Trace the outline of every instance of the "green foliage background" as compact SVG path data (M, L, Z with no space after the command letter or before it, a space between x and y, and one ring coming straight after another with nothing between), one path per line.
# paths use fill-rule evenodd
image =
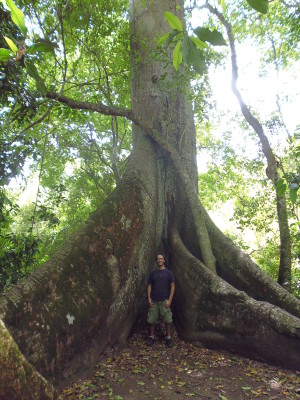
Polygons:
M126 119L105 116L91 111L75 110L60 102L45 97L45 89L81 101L130 108L130 38L127 1L69 0L47 0L41 1L16 1L16 5L24 12L27 34L11 21L11 14L4 6L0 6L1 31L0 47L8 48L4 36L11 38L19 46L24 41L28 50L24 64L15 61L15 55L7 62L0 62L1 135L0 140L1 151L0 232L1 237L0 260L0 289L10 285L48 259L100 204L121 178L131 151L131 125ZM186 32L171 15L166 16L171 28L179 31L160 39L157 55L168 45L175 47L178 42L176 68L180 68L180 59L189 66L196 123L199 164L205 167L199 174L199 194L204 205L213 213L221 213L232 207L230 227L225 228L228 235L256 260L259 265L276 280L278 269L278 246L279 240L273 191L265 175L265 162L256 139L245 125L240 115L232 113L230 125L220 133L221 120L225 117L216 111L210 83L213 78L213 67L222 68L228 55L228 46L224 46L226 37L219 24L212 16L205 14L202 20L207 21L195 30L199 41L206 38L205 33L221 31L216 48L204 47L203 53L189 37L193 19L189 19ZM230 22L237 41L244 44L251 40L261 51L261 75L267 75L271 67L279 73L292 68L299 58L299 22L300 8L291 1L288 7L278 0L268 4L268 14L258 13L262 2L212 1ZM295 294L300 294L300 247L297 191L300 179L299 162L300 152L299 131L286 132L283 116L279 106L264 124L268 127L271 137L276 129L286 140L276 143L276 153L282 169L282 180L290 196L289 213L293 251L293 289ZM234 142L235 129L240 131L245 138L243 147L238 149ZM250 229L256 239L250 243L244 237ZM258 148L255 156L249 156L247 146ZM20 199L26 187L28 200L23 204ZM289 101L288 97L277 99L279 105ZM190 17L197 10L188 10Z

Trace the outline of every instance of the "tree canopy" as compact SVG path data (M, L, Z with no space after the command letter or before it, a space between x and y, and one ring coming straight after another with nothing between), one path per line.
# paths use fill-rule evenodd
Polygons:
M31 211L21 212L16 201L4 187L1 193L2 234L8 244L1 248L5 259L11 246L17 246L23 255L25 246L29 246L32 256L27 259L29 263L35 264L33 256L45 260L85 219L91 211L95 210L121 177L131 148L130 120L118 117L118 108L130 109L129 88L130 78L128 5L126 1L110 2L45 2L15 3L11 1L1 8L3 22L1 29L2 60L1 67L2 139L1 177L3 186L21 174L25 163L28 177L28 165L39 181L36 197L32 199ZM241 229L251 226L255 232L265 232L267 214L272 213L273 205L258 218L254 204L267 204L255 195L246 200L242 193L260 182L256 177L265 167L258 149L257 161L238 155L232 144L228 145L222 140L219 145L214 136L217 114L212 110L210 82L214 65L223 64L228 50L224 29L214 15L205 11L205 4L198 3L188 8L191 18L186 31L178 17L170 12L164 12L171 31L157 37L157 55L173 45L173 63L176 70L181 62L189 66L194 80L193 93L194 108L199 121L198 128L199 148L211 149L214 161L208 165L208 172L199 176L201 196L216 209L216 201L220 208L225 200L236 199L235 215ZM261 50L261 74L267 75L273 68L279 75L286 69L292 69L298 57L297 24L300 9L296 3L248 1L248 5L236 1L229 4L212 3L230 23L237 42L241 43L253 41ZM299 140L297 131L289 133L282 110L290 100L288 93L284 97L278 92L276 106L268 120L261 120L271 135L287 135L285 145L280 138L275 149L282 170L279 191L289 193L291 204L290 218L294 261L299 257L297 234L299 228L297 208ZM113 107L112 115L106 116L97 110L96 104L106 107ZM26 49L25 60L15 60L12 53L22 53L22 42ZM277 232L265 242L272 242L273 251L276 255L277 240ZM20 244L17 237L22 231L30 244ZM276 217L274 212L268 221L269 233ZM258 190L269 198L263 178L263 189ZM253 140L249 130L246 143ZM261 265L267 265L268 259L265 255ZM207 18L200 27L199 18ZM10 282L9 273L4 280ZM294 288L297 286L297 270ZM268 251L263 244L262 252ZM250 223L245 223L248 214ZM277 273L272 269L273 277ZM223 183L219 188L217 182Z

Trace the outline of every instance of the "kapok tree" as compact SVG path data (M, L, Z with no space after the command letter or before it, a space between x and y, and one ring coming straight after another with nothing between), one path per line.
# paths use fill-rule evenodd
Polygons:
M107 346L127 339L136 323L146 314L146 280L157 252L165 252L176 279L176 291L173 304L176 328L183 339L213 347L219 347L291 368L299 368L300 350L300 302L265 274L227 237L216 227L201 204L197 194L197 178L195 133L192 104L189 99L189 87L184 69L175 72L169 54L153 57L155 46L154 38L166 32L167 28L163 13L168 10L183 20L183 2L176 6L172 0L130 1L131 50L131 110L70 99L62 94L47 92L46 96L74 108L91 110L99 113L122 116L132 120L133 150L124 175L114 190L80 230L51 259L28 278L0 298L1 331L0 362L0 397L5 399L56 398L55 390L43 377L55 383L59 380L64 370L71 367L79 352L88 365Z

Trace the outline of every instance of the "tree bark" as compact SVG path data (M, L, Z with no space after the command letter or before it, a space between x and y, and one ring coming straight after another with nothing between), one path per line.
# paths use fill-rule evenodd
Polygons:
M54 400L59 398L53 386L46 381L28 362L20 352L16 344L2 321L0 321L0 333L1 337L0 348L0 373L1 377L0 394L0 399L13 399L32 398L44 400Z
M143 2L131 0L132 68L132 114L136 123L133 127L134 149L124 176L113 193L104 201L101 207L50 261L0 298L0 315L21 353L37 371L55 384L63 378L63 372L75 373L76 355L81 354L80 368L88 368L106 346L126 340L138 320L145 321L147 305L146 279L154 264L155 254L165 252L175 275L177 288L174 299L174 313L178 330L184 338L209 345L226 347L238 352L293 368L299 368L300 302L270 279L224 235L215 226L201 205L197 195L197 182L195 132L191 105L189 101L184 71L178 76L174 72L169 59L154 57L155 48L153 36L168 30L162 12L169 10L183 17L172 0L155 0L142 7ZM15 382L12 377L4 377L0 373L0 385L3 399L17 400L36 398L10 394ZM269 343L276 341L276 352L272 352ZM254 330L255 320L259 318L258 329ZM30 381L26 378L24 386ZM14 360L8 359L13 366Z
M175 275L180 277L176 285L177 294L175 303L178 329L183 338L213 347L220 347L262 360L266 358L274 363L288 366L290 368L299 368L300 336L300 320L276 306L264 301L258 301L249 296L244 292L238 290L210 271L185 248L177 232L171 232L172 263Z
M94 214L86 224L53 258L26 280L10 290L0 301L1 315L23 354L41 373L48 377L58 373L61 366L66 365L73 354L82 349L96 334L100 351L108 344L127 338L133 324L142 301L135 301L143 298L143 286L154 250L161 235L160 228L154 224L157 207L154 193L151 199L146 187L132 177L123 179L117 190L104 202L100 210Z

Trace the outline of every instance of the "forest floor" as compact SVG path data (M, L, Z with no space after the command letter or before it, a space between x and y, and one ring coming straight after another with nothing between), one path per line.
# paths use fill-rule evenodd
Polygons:
M235 355L229 352L212 350L198 347L183 341L174 333L173 340L174 346L171 350L166 347L162 334L158 336L152 348L146 345L147 333L144 331L133 335L124 347L116 346L108 350L101 355L96 366L87 378L79 380L61 392L62 398L68 400L78 399L83 400L98 400L102 399L123 400L176 400L192 398L199 399L227 400L250 399L280 400L285 399L300 399L300 371L293 372Z

